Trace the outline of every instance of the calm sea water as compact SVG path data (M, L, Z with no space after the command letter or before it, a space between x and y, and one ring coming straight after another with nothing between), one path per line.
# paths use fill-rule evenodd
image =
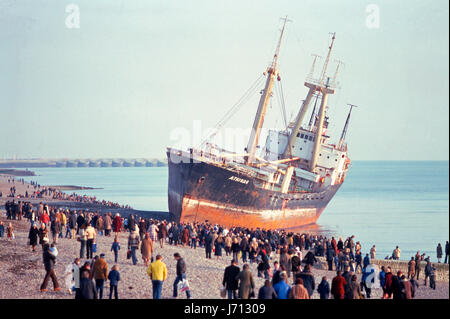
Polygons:
M397 244L402 250L401 259L408 259L418 250L427 253L436 261L436 247L439 242L444 246L449 237L449 161L354 161L343 185L319 219L317 225L307 230L337 236L346 236L355 235L356 239L361 242L365 253L375 243L378 257L384 257L391 254ZM43 168L34 170L38 176L26 178L27 181L33 180L43 185L73 185L94 187L102 189L77 191L77 193L130 205L136 209L156 211L167 211L167 183L168 173L166 167L153 167L103 168Z

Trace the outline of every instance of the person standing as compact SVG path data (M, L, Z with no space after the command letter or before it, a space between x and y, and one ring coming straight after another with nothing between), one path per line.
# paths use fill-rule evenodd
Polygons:
M112 223L111 214L109 212L105 215L104 220L105 237L109 237L112 229Z
M292 289L288 283L287 282L288 277L286 272L281 272L280 275L280 281L276 284L273 287L277 295L277 299L289 299L290 294Z
M238 281L236 278L240 272L240 268L237 265L237 261L238 260L234 259L231 261L231 265L225 268L222 284L225 288L227 292L228 299L237 299L238 297L237 293L238 285Z
M421 256L419 251L418 250L415 256L415 271L416 279L419 280L419 275L421 270L420 265L422 260L422 256Z
M436 249L438 263L440 263L442 258L443 252L442 247L440 243L438 243L438 245Z
M407 276L403 275L401 276L402 290L402 299L412 299L413 292L412 291L412 286L410 282L406 277Z
M248 263L243 265L243 270L238 274L236 278L239 282L239 299L249 299L253 290L254 290L255 286L252 274L250 270L249 271L249 267Z
M89 272L87 271L82 271L81 273L80 288L79 294L75 296L75 299L97 299L96 287L95 286L93 282L89 277Z
M398 260L400 259L401 251L399 247L400 246L396 246L396 249L394 249L392 256L394 260Z
M114 291L114 295L115 299L118 299L118 282L121 280L118 266L116 265L114 265L108 275L108 279L110 282L110 290L109 299L112 299L112 295Z
M54 270L54 266L56 261L56 256L50 252L50 247L48 243L47 243L43 245L43 260L44 266L46 273L44 280L40 288L41 293L42 292L46 292L49 279L51 278L53 283L54 291L59 291L62 289L59 286L56 275Z
M82 224L79 228L79 232L78 239L80 243L80 259L86 258L84 257L85 255L88 259L87 254L85 254L86 248L87 239L86 228L86 224Z
M205 239L205 249L206 257L207 259L211 259L212 248L213 240L213 235L211 231L207 234L207 235Z
M375 259L376 257L376 247L374 244L370 250L370 257L371 259Z
M326 277L324 276L318 286L317 292L318 290L320 297L320 299L329 299L330 289L330 287Z
M148 233L145 233L141 244L141 254L145 265L147 268L152 257L153 247L154 243L150 237Z
M449 258L450 248L449 243L450 242L446 241L445 252L445 258L444 263L448 263L449 262Z
M345 293L345 287L347 283L342 274L340 270L337 271L337 276L333 278L332 283L331 289L331 293L333 294L334 299L344 299Z
M30 229L28 239L29 237L29 243L32 248L32 252L33 252L37 251L35 249L38 243L39 233L36 223L33 223L33 224Z
M291 287L289 299L310 299L307 289L303 286L303 282L301 278L296 278L295 280L295 284Z
M156 259L153 263L151 263L147 270L147 275L151 278L152 282L153 295L153 299L161 299L162 286L167 277L167 269L166 265L162 262L162 256L157 254Z
M93 278L95 279L96 286L96 290L99 299L102 299L103 295L104 283L106 279L107 281L108 275L108 266L104 258L106 256L102 253L99 258L95 261L92 270L93 274Z
M87 227L86 228L86 236L87 240L86 244L87 250L87 258L89 259L93 258L93 245L95 241L96 235L96 231L94 227L89 223Z
M431 274L431 270L432 266L430 261L431 260L427 259L427 263L424 270L425 277L424 282L424 286L428 285L427 284L427 280L430 276Z
M119 240L117 234L114 239L114 241L111 247L111 251L115 252L114 253L114 258L116 264L118 261L118 254L120 249L120 245Z
M176 270L176 278L173 285L173 298L177 298L178 294L177 287L178 289L178 283L186 280L186 264L184 260L179 253L175 253L173 258L177 261ZM188 286L186 290L185 289L187 299L191 299L191 294Z
M315 279L313 274L311 271L311 267L309 264L305 265L304 270L296 275L295 279L300 278L301 278L303 282L303 286L307 289L309 298L311 298L314 292L315 288Z
M258 299L277 299L277 295L271 284L270 280L267 280L266 278L264 285L259 290L258 295Z
M328 270L331 271L333 270L333 262L334 258L336 255L335 251L331 245L328 245L326 253L326 258L328 265Z
M415 263L414 257L411 257L411 259L408 263L408 279L413 278L414 278L415 274L416 264L415 265L416 261Z
M139 231L135 229L133 230L132 230L128 238L128 249L131 253L131 256L133 265L136 265L137 263L136 250L138 250L139 249L140 241Z

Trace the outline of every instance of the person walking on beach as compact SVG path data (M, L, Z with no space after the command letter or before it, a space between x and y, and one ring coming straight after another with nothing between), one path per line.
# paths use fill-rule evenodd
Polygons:
M118 261L118 255L120 248L119 240L117 234L114 239L114 241L111 247L111 251L115 252L114 253L114 258L116 264Z
M114 295L115 299L118 299L118 282L121 280L118 266L116 265L114 265L108 275L108 279L110 282L110 290L109 299L112 299L112 295L114 291Z
M244 264L243 266L243 270L238 274L236 278L239 282L239 299L249 299L253 290L255 289L255 286L252 273L249 269L249 265L248 264Z
M14 230L11 222L10 222L7 227L6 231L7 235L7 239L9 240L13 240L15 237Z
M139 249L140 241L139 231L135 229L130 234L128 238L128 250L130 251L133 264L134 265L138 264L137 263L136 250L138 250Z
M56 262L56 257L55 255L51 253L49 244L47 242L43 247L43 262L46 273L42 284L40 288L41 293L42 292L46 292L49 279L51 278L53 283L54 291L59 291L62 289L59 286L56 275L54 270L54 266Z
M295 280L295 284L291 287L290 294L290 299L310 299L307 289L303 286L303 282L301 278L296 278Z
M93 258L93 245L95 241L96 237L96 231L94 227L90 224L86 227L86 234L87 240L86 244L87 250L87 257L88 259Z
M175 253L173 258L177 261L176 268L176 278L173 285L173 298L177 298L178 294L177 288L179 283L187 280L186 277L186 264L184 260L179 253ZM187 286L185 289L187 299L191 299L191 294L188 286L186 285Z
M238 297L237 292L238 286L238 282L237 277L240 272L240 268L237 265L237 261L238 260L234 259L231 261L231 265L225 268L222 284L225 288L227 292L228 298L229 299L237 299Z
M83 259L85 255L87 239L86 228L86 224L82 224L79 229L79 234L77 238L77 239L80 243L80 259ZM88 258L87 255L86 253L86 258Z
M209 232L206 237L205 240L205 249L206 257L207 259L211 259L212 248L213 240L213 236L212 232Z
M277 295L277 299L289 299L290 294L291 292L291 288L289 284L287 283L288 277L286 272L281 272L280 275L280 281L276 284L273 287Z
M440 263L442 258L443 252L442 247L440 243L438 243L438 245L436 249L438 263Z
M431 263L429 259L427 259L427 263L424 270L425 277L424 282L424 286L427 286L427 281L430 276L431 272Z
M317 290L320 296L320 299L329 299L330 289L330 287L326 276L324 276L321 281L319 285Z
M449 262L449 258L450 248L449 243L450 242L446 241L445 252L445 258L444 263L448 263Z
M29 244L32 248L32 252L33 252L37 251L35 250L38 243L39 235L39 231L37 227L36 223L33 223L29 231L28 240L29 238Z
M406 277L407 276L403 275L401 276L402 292L402 299L412 299L413 292L411 291L413 290L410 282Z
M309 295L307 296L312 297L313 294L315 289L315 279L313 274L311 271L311 266L308 264L306 264L303 271L299 273L295 276L295 279L300 278L302 279L303 285L307 290Z
M87 271L83 271L82 273L81 271L80 289L79 294L75 296L75 299L87 300L88 299L97 299L97 295L96 288L93 282L89 277L89 272Z
M277 295L270 281L266 279L264 285L259 290L258 295L258 299L277 299Z
M331 292L335 300L336 299L344 299L345 293L345 287L347 283L342 274L340 270L337 271L337 276L333 278L331 288Z
M105 216L104 221L105 236L108 237L109 237L112 229L112 222L111 213L108 212Z
M108 266L104 258L106 256L102 253L99 258L95 261L92 269L93 277L95 281L96 285L96 291L99 299L102 299L103 295L104 283L106 279L107 281L108 275Z
M150 261L152 257L153 247L154 243L150 237L151 236L147 233L145 233L141 245L141 252L142 258L146 267L148 267Z
M157 254L156 259L153 263L151 263L147 270L147 275L151 278L152 282L153 295L153 299L161 299L162 286L167 277L167 270L166 266L162 261L162 256Z
M122 222L122 220L119 213L117 213L114 218L112 224L112 229L115 234L118 235L118 232L119 234L121 230L123 225Z

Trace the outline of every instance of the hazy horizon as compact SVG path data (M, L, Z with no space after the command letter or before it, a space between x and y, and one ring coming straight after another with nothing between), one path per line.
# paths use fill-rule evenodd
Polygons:
M359 105L353 110L347 138L351 160L431 160L448 161L449 148L448 99L449 74L448 53L448 2L441 0L417 1L377 1L379 26L368 25L367 20L373 13L370 1L269 1L214 1L196 0L188 2L161 0L129 2L124 0L96 1L76 0L72 2L79 8L79 28L68 28L67 19L71 13L66 11L68 3L37 0L0 0L0 91L1 95L0 158L86 159L93 158L164 158L166 147L174 144L170 134L181 129L195 136L195 121L200 121L202 130L214 126L252 84L266 69L273 55L281 25L280 17L287 15L293 21L288 23L280 54L280 70L288 119L294 118L307 91L303 84L311 68L312 54L326 55L330 32L336 32L336 41L329 73L333 75L337 59L345 62L338 75L340 89L328 100L330 124L328 130L334 141L340 136L348 110L347 103ZM239 129L251 127L259 99L256 95L227 123L227 127ZM268 128L283 128L277 93L276 90L264 125ZM236 144L236 150L242 150L246 142L245 137ZM195 146L198 137L192 136L191 146Z

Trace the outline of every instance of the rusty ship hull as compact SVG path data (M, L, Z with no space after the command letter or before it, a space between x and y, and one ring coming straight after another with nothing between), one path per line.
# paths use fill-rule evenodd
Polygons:
M228 227L240 227L274 229L286 229L299 227L315 223L329 202L338 190L341 184L332 185L313 193L282 193L261 188L256 186L252 178L244 174L237 173L219 165L199 160L194 160L190 153L181 152L176 161L171 160L169 148L167 153L169 174L168 187L168 203L170 213L175 220L181 222L202 222L207 221L214 224L219 224Z

